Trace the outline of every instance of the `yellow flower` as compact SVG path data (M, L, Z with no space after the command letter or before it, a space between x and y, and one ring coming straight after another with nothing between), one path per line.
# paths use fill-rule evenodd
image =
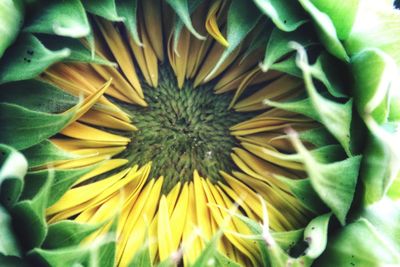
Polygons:
M118 63L117 68L98 64L80 63L59 63L42 73L41 79L53 83L72 95L82 95L97 103L50 141L67 152L82 156L77 159L53 163L56 168L75 168L94 166L92 171L77 180L59 201L47 209L48 222L52 223L69 218L82 223L100 223L119 213L117 233L117 264L125 267L145 242L150 242L151 259L155 262L163 261L181 248L185 265L193 262L220 228L225 232L217 247L222 253L244 266L261 264L261 258L255 242L236 237L232 232L251 234L246 224L236 217L226 221L229 209L238 204L238 213L260 222L264 216L258 194L267 202L271 229L275 231L293 230L305 226L312 215L290 192L277 175L297 179L306 176L303 165L299 161L284 131L289 128L301 131L317 128L319 124L304 116L265 105L262 100L287 101L305 93L302 79L277 71L264 72L258 67L264 51L257 49L245 55L249 40L243 41L221 64L217 65L227 43L223 33L226 27L218 23L227 13L228 6L219 1L201 4L193 15L194 26L201 36L208 36L205 40L198 39L183 27L178 38L174 39L173 12L167 5L158 5L153 1L144 1L139 13L138 30L142 45L135 42L123 24L110 22L101 18L94 18L92 23L97 57ZM87 242L106 232L108 227L104 227L89 238ZM253 30L254 35L264 23L258 23ZM105 94L100 97L99 88Z

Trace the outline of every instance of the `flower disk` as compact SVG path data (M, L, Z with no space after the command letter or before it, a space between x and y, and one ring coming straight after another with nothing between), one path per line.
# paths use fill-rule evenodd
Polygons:
M175 77L167 66L159 66L160 75L157 89L144 86L144 95L149 107L142 107L120 103L120 105L126 108L132 116L134 125L139 129L133 133L132 140L121 156L126 158L135 164L143 165L151 161L152 169L150 177L156 177L165 176L164 191L168 192L179 181L183 182L192 180L193 173L196 169L201 175L207 177L214 182L221 180L219 171L230 171L234 165L230 157L231 150L237 143L235 139L230 133L229 128L253 115L252 113L240 113L228 109L232 96L228 94L218 95L213 93L211 85L204 85L194 89L190 82L186 82L180 90L177 85Z

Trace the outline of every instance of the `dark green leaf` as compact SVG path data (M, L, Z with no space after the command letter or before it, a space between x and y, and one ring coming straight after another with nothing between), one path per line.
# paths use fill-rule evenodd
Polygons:
M12 223L12 219L10 215L6 209L0 205L0 255L9 256L16 256L20 257L21 255L20 245L19 245L17 237L16 237L14 232ZM1 267L1 262L0 265Z
M36 145L21 151L28 160L29 166L31 168L46 165L50 163L62 160L66 160L78 158L79 156L75 155L63 150L48 140L45 140L40 143Z
M31 198L20 201L14 206L11 212L13 219L13 226L20 240L25 240L21 244L26 251L34 248L40 246L43 242L47 233L47 224L45 218L45 212L52 182L52 175L45 178L47 179L42 179L35 186L36 192L31 194ZM33 191L33 189L29 187L29 191ZM24 191L27 191L26 187L24 187ZM29 227L26 226L29 221Z
M44 170L32 172L29 172L25 178L26 189L29 189L24 191L22 197L29 199L32 194L32 189L34 189L39 181L45 179L47 176L52 175L54 176L50 191L50 195L47 203L47 207L49 207L62 197L67 190L81 177L85 174L92 170L94 166L82 168L76 169L60 169Z
M16 203L20 196L24 183L24 177L26 173L28 165L26 160L23 155L14 149L5 145L0 144L0 166L1 164L0 173L0 201L7 207L12 207Z
M283 31L294 31L307 20L306 19L304 12L301 7L296 1L286 0L253 0L262 12L269 16L278 28Z
M32 266L29 262L28 260L24 260L18 257L12 256L5 256L0 254L0 267L28 267Z
M67 48L71 51L70 55L63 60L68 62L71 61L83 62L90 63L106 65L111 66L116 66L115 63L109 61L96 55L92 55L92 53L89 48L85 47L81 41L67 37L46 35L41 35L39 38L46 47L53 51L63 50L61 49Z
M71 246L76 246L80 244L83 239L87 237L95 231L98 230L100 225L93 225L78 223L74 221L67 220L65 221L61 221L50 225L48 229L48 233L44 242L42 246L43 249L54 249L66 247Z
M26 23L27 25L24 30L29 32L38 33L54 34L63 36L67 36L75 38L86 37L90 32L90 26L84 8L79 0L55 1L48 0L41 4L43 8L37 8L31 15L30 20Z
M124 19L117 14L117 10L115 0L83 0L82 2L86 10L91 13L102 17L110 21L121 21Z
M140 40L138 32L137 13L137 0L117 0L116 3L117 11L120 16L124 17L124 23L128 30L135 43L139 45L143 45L142 44Z
M50 113L57 113L65 111L78 103L78 98L67 93L48 83L36 80L28 80L24 81L12 82L0 86L0 102L14 104L36 111Z
M0 142L8 144L18 149L24 149L35 145L56 134L68 124L74 114L70 112L58 114L52 114L34 111L12 104L0 104Z
M311 66L311 71L313 76L322 82L326 87L329 93L333 96L339 98L343 98L347 97L350 88L351 80L348 74L350 72L348 65L327 53L323 52L318 58L315 64Z
M166 0L166 1L172 8L176 13L187 28L196 38L201 39L205 39L205 37L199 34L194 28L191 21L190 15L189 4L188 0Z
M0 1L0 37L1 35L0 42L0 59L4 52L15 40L23 23L24 9L23 1L15 1Z
M66 48L56 51L51 51L44 47L42 43L37 38L30 34L23 34L18 39L14 45L9 49L7 51L4 56L0 61L0 84L12 81L25 80L34 78L51 65L66 58L71 54L70 50Z
M310 33L309 27L304 27L292 32L284 32L276 28L272 32L266 47L264 60L260 66L264 72L271 68L271 66L283 57L293 51L293 48L289 46L289 42L295 41L301 44L302 46L307 47L311 45L316 43L316 41Z

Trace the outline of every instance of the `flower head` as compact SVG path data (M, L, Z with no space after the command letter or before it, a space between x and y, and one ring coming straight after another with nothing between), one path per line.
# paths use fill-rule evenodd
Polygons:
M389 139L397 148L398 97L396 76L399 72L396 39L388 37L368 44L374 34L382 29L383 21L376 19L372 35L364 30L365 14L371 12L378 17L384 13L399 22L399 11L368 1L350 1L342 6L331 1L244 1L198 1L111 1L97 4L91 1L48 2L39 9L29 4L23 5L28 11L23 32L0 60L1 103L1 142L18 149L27 159L29 165L23 188L14 186L15 195L7 206L17 221L37 219L40 231L24 248L35 261L52 265L62 264L57 259L81 249L82 256L68 258L68 264L134 265L138 263L199 265L283 266L293 264L309 265L322 254L327 244L328 225L337 222L339 239L327 251L335 251L335 244L346 246L339 238L359 231L374 231L374 213L363 209L384 197L389 189L396 196L392 183L396 178L400 159L396 149L389 149ZM4 146L7 155L15 155L22 164L21 155L13 149ZM74 231L78 231L72 242L62 239ZM15 228L19 236L27 231L18 223ZM367 9L373 4L380 8L376 13ZM364 70L371 63L376 63L378 67ZM364 211L367 219L356 220ZM377 157L385 161L379 167ZM368 75L377 75L371 82Z

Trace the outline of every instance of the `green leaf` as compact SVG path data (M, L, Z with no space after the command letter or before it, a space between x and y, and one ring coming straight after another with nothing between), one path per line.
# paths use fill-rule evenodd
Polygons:
M316 161L313 156L309 153L297 137L291 135L291 139L296 150L300 153L312 186L317 194L332 211L341 223L343 226L345 223L347 214L351 206L353 200L359 172L359 168L361 160L361 156L352 157L342 161L328 164L322 164Z
M365 219L361 219L353 223L349 224L330 236L326 251L321 256L315 263L318 266L334 267L341 266L361 266L376 267L385 265L386 266L398 266L400 263L400 256L398 251L385 241L377 230L370 222Z
M117 9L116 5L115 0L83 0L82 2L84 7L87 11L91 13L102 17L110 21L122 21L124 17L120 17L117 13Z
M328 145L333 144L336 142L334 138L325 128L321 127L317 128L314 128L309 130L303 131L302 130L299 134L300 139L304 142L310 143L314 145L316 147L320 147Z
M303 238L304 233L304 229L297 229L299 230L295 230L283 232L272 232L271 234L274 239L277 243L284 251L288 251L297 243Z
M328 242L328 226L331 216L330 212L315 218L308 224L304 231L304 240L308 243L308 247L305 252L304 259L305 263L311 265L313 261L321 255L325 249Z
M33 266L27 260L19 258L20 257L10 256L5 256L0 254L0 267L28 267Z
M217 250L215 253L214 257L215 261L215 265L213 266L227 266L234 267L238 267L242 266L240 265Z
M12 81L25 80L34 78L51 65L66 58L70 55L70 50L66 48L56 51L51 51L44 47L42 43L37 38L30 34L22 34L13 46L8 50L0 61L0 84Z
M398 154L399 144L390 139L377 135L372 130L367 137L367 145L364 152L364 156L361 167L361 173L360 177L362 182L364 192L363 193L363 200L365 204L371 204L381 199L387 192L398 172L400 159ZM397 139L394 135L393 139Z
M179 18L181 17L176 17L175 22L173 37L174 51L177 55L179 55L178 46L179 42L179 38L184 25L184 22ZM201 3L204 0L192 0L194 1L190 1L187 3L188 7L189 14L190 16ZM203 36L202 38L198 38L201 39L205 39Z
M1 203L8 207L12 207L17 201L21 194L24 183L24 177L26 173L28 165L26 160L23 155L14 149L5 145L0 144L0 162L1 166L0 173L0 199Z
M52 1L48 0L41 4L44 8L37 8L31 15L30 19L26 22L26 26L24 30L28 32L39 33L53 34L75 38L85 37L91 32L89 23L83 5L79 0L57 1Z
M205 37L199 34L194 28L191 21L190 15L189 4L188 0L166 0L166 1L172 8L176 13L189 31L197 38L201 40L205 39Z
M234 0L231 4L228 10L227 25L227 40L229 45L224 51L220 57L218 61L214 67L205 79L206 81L211 78L218 69L224 62L228 57L240 44L253 28L254 28L261 17L260 13L255 5L246 0Z
M54 249L48 249L36 248L29 252L29 255L35 259L40 265L38 266L52 266L56 267L71 266L94 266L111 267L115 266L114 259L114 255L110 253L110 248L115 249L115 238L109 233L98 238L90 244L77 246L71 246Z
M392 199L395 200L399 200L400 198L400 176L397 176L392 183L387 192L387 196Z
M354 78L353 92L355 104L359 113L363 118L367 114L369 114L380 124L384 123L388 118L390 109L388 100L389 100L391 94L390 89L396 90L398 89L390 86L396 76L396 66L392 59L380 50L376 49L367 49L352 57L351 64L352 71Z
M72 61L98 64L116 67L116 63L111 62L96 55L92 55L92 52L86 47L85 47L81 41L67 37L46 35L40 35L39 38L42 43L49 49L53 51L58 51L67 48L71 51L70 55L62 60L67 62Z
M116 262L116 250L117 238L116 234L118 223L118 216L116 216L111 223L110 229L108 231L107 235L102 236L99 241L100 245L91 250L91 259L90 266L114 267L116 265L115 260Z
M332 22L335 27L339 39L344 40L348 37L350 33L357 15L358 8L360 0L348 0L344 1L328 0L311 0L312 4L322 12L328 15Z
M296 180L288 178L281 176L274 176L277 178L288 186L290 191L301 203L305 207L316 214L320 214L328 211L328 209L316 192L314 190L311 184L311 179L302 179Z
M54 267L71 266L75 266L79 267L90 266L86 264L90 256L90 252L88 248L81 246L71 246L73 247L68 247L49 250L46 249L36 248L29 252L30 256L35 259L36 262L40 264L39 266L50 266Z
M49 176L37 182L35 188L27 188L25 184L23 191L32 191L36 188L35 192L30 194L30 198L21 200L12 208L11 212L13 219L13 225L16 233L20 239L25 241L21 244L26 251L34 248L40 246L43 242L47 233L47 225L45 217L45 212L52 182L52 176ZM29 222L29 227L27 227L27 222Z
M396 62L398 67L400 67L400 55L399 51L400 35L400 29L398 26L400 23L400 9L393 9L393 1L360 0L359 11L358 9L356 20L349 36L345 43L346 50L352 55L356 54L367 48L379 48L392 57Z
M293 76L301 78L302 76L302 72L298 67L296 63L296 56L294 55L292 55L287 58L279 62L272 64L270 67L271 70L274 70L289 74Z
M24 149L35 145L56 134L68 124L73 116L73 112L69 112L58 114L52 114L33 111L17 105L4 103L0 104L0 142L8 144L18 149Z
M1 102L19 105L31 110L49 113L53 113L62 112L70 108L78 103L79 99L48 83L36 80L28 80L24 81L20 81L4 84L0 86L0 96Z
M317 113L312 107L312 103L310 98L306 98L304 99L296 100L288 102L280 102L272 101L268 99L264 99L263 102L266 105L293 112L301 114L311 118L317 121L320 121L319 115Z
M299 44L292 44L298 51L296 63L302 71L306 89L310 98L314 110L317 115L316 120L322 122L324 125L343 147L347 154L351 157L352 153L350 147L350 131L352 119L352 98L345 103L340 103L327 99L317 92L312 79L312 68L309 64L305 50Z
M191 265L192 267L215 266L231 266L236 267L240 266L235 262L218 252L217 248L218 242L222 235L222 231L219 231L213 236L211 240L206 243L205 247L194 263Z
M286 0L252 0L258 6L260 10L268 16L280 30L289 32L295 30L305 22L306 18L304 12L301 7L296 1Z
M138 31L137 14L137 9L138 1L136 0L117 0L116 3L117 13L121 15L124 19L124 24L127 28L131 36L137 45L142 46L143 44L141 43Z
M18 35L20 29L23 23L24 9L23 1L8 0L0 1L0 37L1 35L0 44L0 58L1 58L5 50L14 42Z
M331 95L337 98L343 98L347 97L350 88L351 80L349 76L350 71L348 65L327 53L323 52L317 59L316 63L311 66L312 75L323 83L328 91Z
M16 256L20 257L21 255L20 244L19 246L18 240L15 235L14 232L12 223L12 219L10 215L6 209L0 205L0 237L1 235L0 242L0 255L9 256ZM1 262L0 265L1 267Z
M361 211L360 217L366 218L370 223L376 227L377 231L381 233L389 244L390 242L394 248L395 247L397 251L400 251L400 223L399 225L400 217L400 206L396 202L391 200L387 198L383 198L382 200L366 207Z
M324 147L319 147L310 151L310 152L314 159L320 163L329 163L338 161L342 160L346 158L346 156L341 146L337 144L331 144L333 145L322 146Z
M143 267L151 267L153 266L150 254L149 246L148 243L147 244L143 246L136 252L131 261L129 264L129 267L134 267L138 266ZM161 262L158 266L157 264L158 267L165 266L171 266L167 263L165 263Z
M276 28L273 29L271 35L269 39L266 47L264 60L260 66L263 71L265 72L275 63L280 59L294 50L289 46L289 42L295 41L301 44L302 46L307 47L311 45L317 43L313 37L310 33L309 27L303 27L293 32L284 32Z
M38 144L23 150L20 152L27 158L30 168L32 168L50 164L57 161L73 159L79 158L79 156L75 155L63 150L48 140L45 140Z
M50 225L48 229L48 233L44 242L42 246L43 249L54 249L66 247L71 246L78 246L81 242L84 239L97 230L98 230L101 225L96 225L84 224L69 220L65 220Z
M26 187L34 188L37 182L43 179L49 175L53 175L54 176L50 191L50 195L47 203L47 207L49 207L62 197L67 190L82 176L95 168L95 166L90 166L85 168L73 169L60 169L44 170L29 172L25 178ZM29 194L29 192L24 192L24 194Z
M348 61L349 59L347 53L342 44L338 38L335 26L332 21L330 17L326 14L322 12L309 0L298 0L303 7L308 13L311 17L316 27L316 31L322 43L325 47L331 54L344 61Z

